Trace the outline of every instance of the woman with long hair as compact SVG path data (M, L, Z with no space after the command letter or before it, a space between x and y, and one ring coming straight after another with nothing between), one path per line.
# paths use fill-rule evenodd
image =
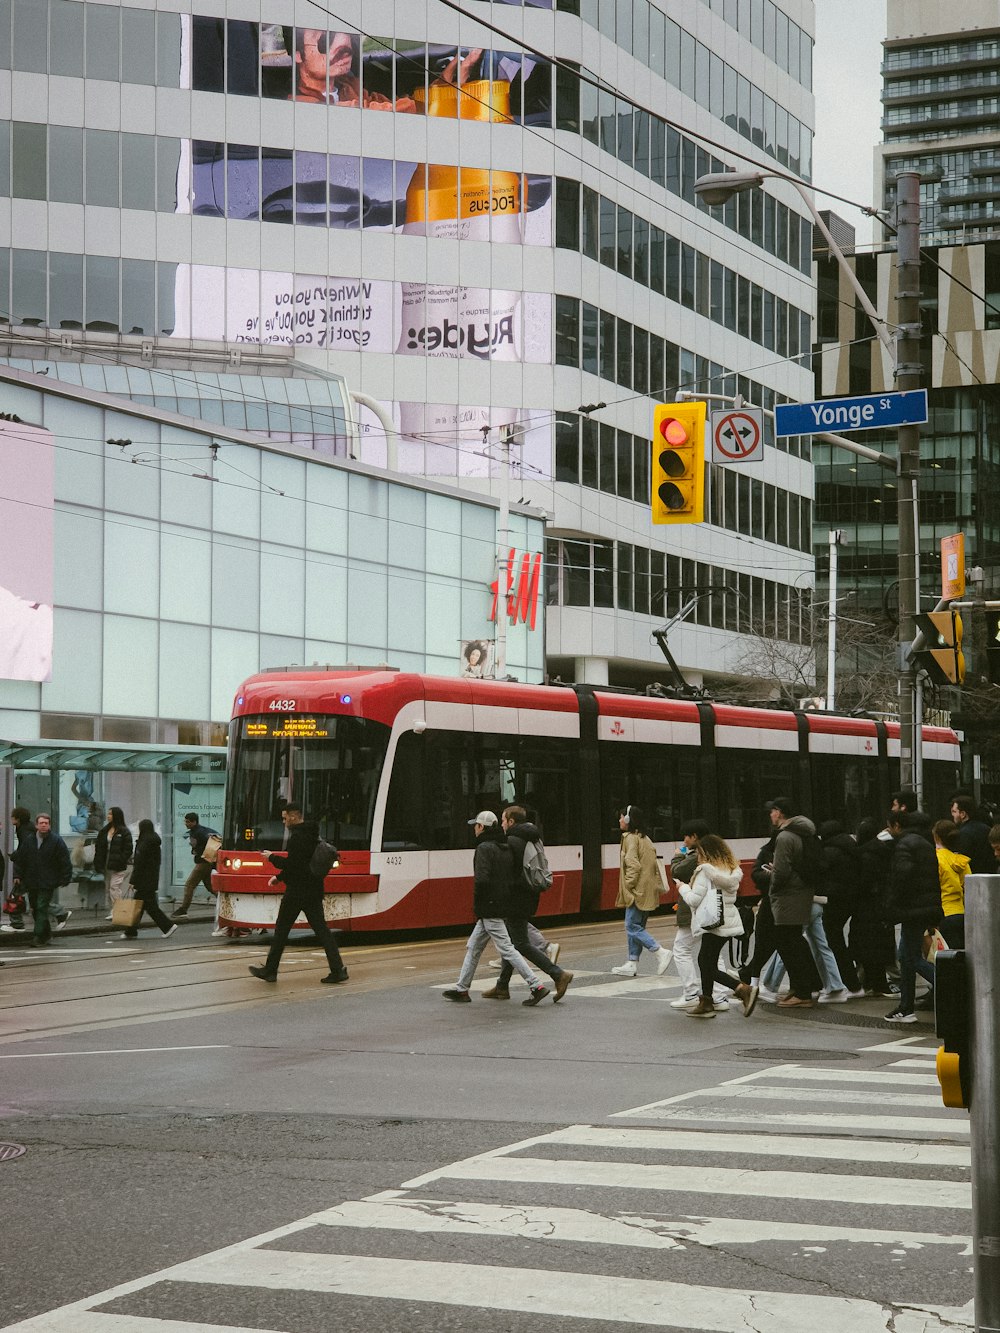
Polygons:
M630 804L619 815L619 827L621 831L619 891L615 906L625 907L625 922L628 950L628 962L610 969L617 975L633 976L637 974L640 955L644 948L655 957L658 975L664 973L671 959L671 951L663 948L646 929L647 916L659 906L662 887L655 847L646 834L645 817L639 807Z
M135 844L131 884L135 898L142 902L144 913L148 915L164 937L168 936L178 929L176 923L171 923L159 906L157 897L161 863L161 840L155 831L152 821L144 818L138 824L138 837ZM124 931L122 938L133 939L137 937L141 915L135 926Z
M110 806L108 812L108 822L99 832L95 841L94 869L103 873L108 914L106 920L112 920L111 911L112 903L123 896L129 861L133 852L133 838L125 822L124 813L120 807Z
M937 854L943 916L940 931L950 949L959 950L965 948L964 909L964 883L971 866L970 858L956 850L956 837L959 831L957 826L952 820L940 820L935 823L932 830Z
M716 835L710 834L699 840L697 848L698 864L688 885L678 884L682 898L692 908L692 931L700 940L698 959L701 985L700 998L685 1011L696 1018L714 1018L716 1013L712 990L717 984L733 992L743 1005L744 1016L749 1017L757 1003L758 987L742 981L719 968L719 956L727 940L742 935L744 928L736 903L742 876L740 863L726 842Z

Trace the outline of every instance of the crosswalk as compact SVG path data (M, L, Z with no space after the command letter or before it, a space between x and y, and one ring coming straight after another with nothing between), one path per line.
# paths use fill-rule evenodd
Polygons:
M347 1200L296 1222L12 1326L30 1333L133 1333L395 1327L397 1320L419 1330L478 1326L521 1332L556 1318L585 1321L587 1330L636 1326L673 1330L770 1333L931 1333L972 1329L968 1117L940 1105L931 1040L912 1038L858 1047L848 1069L834 1057L783 1064L618 1113L603 1124L568 1125L448 1164L366 1198Z

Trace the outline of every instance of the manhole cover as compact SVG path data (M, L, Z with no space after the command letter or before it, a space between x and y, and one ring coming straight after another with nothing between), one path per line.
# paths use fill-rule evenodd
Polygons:
M788 1062L855 1060L859 1058L858 1054L853 1052L827 1051L812 1049L780 1048L740 1048L733 1053L738 1057L758 1061L774 1060Z
M18 1144L6 1142L0 1142L0 1162L12 1160L26 1153L26 1147Z

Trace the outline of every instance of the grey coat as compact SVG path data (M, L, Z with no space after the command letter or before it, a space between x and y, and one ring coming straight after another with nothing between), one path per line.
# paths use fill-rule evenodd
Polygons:
M799 872L803 855L801 838L797 834L815 834L814 824L803 815L791 818L779 831L776 838L769 894L775 925L807 925L810 919L814 891L803 882Z

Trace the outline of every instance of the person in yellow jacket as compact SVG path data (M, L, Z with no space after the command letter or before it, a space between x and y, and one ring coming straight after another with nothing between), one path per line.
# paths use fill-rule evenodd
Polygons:
M620 814L619 824L622 834L620 849L620 880L616 906L625 907L625 923L629 961L610 970L617 975L636 976L642 948L648 950L656 959L657 975L666 971L672 952L660 945L646 929L647 916L659 906L662 887L655 847L646 834L644 817L638 806L630 805Z
M950 820L941 820L933 825L933 833L937 854L942 906L944 918L939 930L950 949L965 949L964 925L964 881L971 867L970 857L953 850L958 829L956 824Z

